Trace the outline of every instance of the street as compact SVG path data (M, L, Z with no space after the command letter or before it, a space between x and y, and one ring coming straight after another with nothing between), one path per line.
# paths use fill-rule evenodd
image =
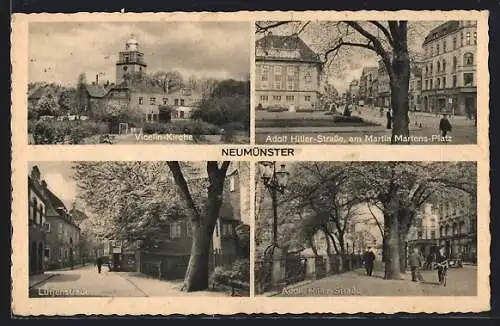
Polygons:
M167 281L150 278L136 273L118 272L109 272L105 266L99 275L95 266L87 266L73 270L47 272L44 274L53 274L53 276L41 283L30 288L30 297L77 297L81 296L88 297L142 297L165 296L226 296L227 294L222 292L208 291L203 291L187 293L180 291L182 280L176 281Z
M438 284L437 275L437 271L422 271L424 282L411 282L411 272L409 271L402 275L403 280L383 280L383 270L380 265L373 273L372 277L367 277L364 269L360 269L342 274L331 276L298 286L289 286L276 296L391 296L473 296L477 295L477 270L476 266L466 265L462 268L453 268L448 270L447 286L445 287Z
M331 145L350 144L390 144L392 131L386 128L386 120L385 113L381 118L379 109L365 109L353 112L353 115L359 116L367 121L379 124L374 126L350 126L312 127L256 127L255 140L256 144L269 144L273 143L288 144L327 144ZM453 130L448 134L452 137L445 144L440 137L439 122L442 116L419 112L415 113L409 112L410 122L410 136L415 137L408 143L414 145L470 144L477 144L477 128L472 121L462 116L449 117ZM324 113L310 113L310 119L315 119L321 117L325 118Z

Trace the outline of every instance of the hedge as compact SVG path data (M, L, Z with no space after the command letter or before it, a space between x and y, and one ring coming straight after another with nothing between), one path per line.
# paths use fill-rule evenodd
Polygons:
M28 124L28 133L32 134L35 144L79 144L83 143L85 138L95 135L108 133L109 128L107 123L98 122L86 120L65 120L61 121L57 120L41 120L35 121L31 120Z

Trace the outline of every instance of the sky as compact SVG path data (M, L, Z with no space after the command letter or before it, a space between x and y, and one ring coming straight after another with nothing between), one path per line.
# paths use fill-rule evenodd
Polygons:
M344 47L339 53L335 60L332 61L329 67L328 81L340 92L345 92L350 82L355 79L359 79L364 67L370 66L377 67L379 58L374 52L367 49L360 48ZM303 41L310 46L312 50L321 55L325 52L325 47L327 47L329 42L338 40L337 34L338 28L330 26L336 22L311 22L302 29L305 23L301 22L285 25L272 29L271 32L276 35L288 35L298 32ZM408 26L409 46L412 52L422 54L421 46L425 37L431 30L445 21L409 21ZM356 33L352 29L350 33ZM261 34L255 37L260 38ZM326 24L330 24L327 28Z
M244 79L250 74L250 25L246 22L134 22L130 23L80 22L36 22L29 25L29 82L42 81L59 83L65 85L75 85L80 73L85 73L89 82L95 80L96 74L101 74L101 80L115 81L115 65L119 52L124 50L126 41L133 35L139 43L150 73L161 70L165 71L178 70L186 79L193 75L200 77Z
M77 190L75 182L73 178L74 173L71 167L71 162L55 162L46 161L42 162L28 162L29 172L35 164L39 168L41 175L41 179L46 181L49 189L57 196L61 199L68 209L71 209L72 203L76 200Z

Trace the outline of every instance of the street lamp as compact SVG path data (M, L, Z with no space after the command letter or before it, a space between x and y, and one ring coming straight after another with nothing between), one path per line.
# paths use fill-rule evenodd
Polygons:
M278 193L283 193L288 183L289 173L286 169L285 164L281 164L279 170L276 169L276 162L261 161L261 177L263 182L265 186L271 194L273 213L273 241L271 245L265 250L265 255L270 249L273 254L274 249L278 247L277 234L277 197Z

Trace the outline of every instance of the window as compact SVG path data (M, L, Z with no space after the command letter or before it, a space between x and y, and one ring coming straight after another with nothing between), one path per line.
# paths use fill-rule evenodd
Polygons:
M233 229L231 224L223 223L222 226L222 236L229 236L233 235Z
M63 226L62 224L58 224L58 237L62 237L63 233Z
M463 46L464 36L462 31L460 34L460 45Z
M454 50L455 48L456 50L457 44L457 40L455 36L452 41L453 45L452 44Z
M471 44L471 34L470 32L466 32L466 44L469 45Z
M180 105L183 106L184 106L185 102L185 100L184 99L180 99Z
M437 78L436 81L436 88L439 89L441 85L440 80L440 78Z
M442 80L442 88L446 88L446 77L443 77Z
M306 97L305 95L305 100L306 102L310 102L311 100L311 96L307 95Z
M473 54L471 53L465 53L463 59L464 63L462 63L466 66L474 65L473 64Z
M429 68L428 65L426 65L425 70L425 75L427 76L429 72Z
M174 105L178 106L179 104L179 99L175 99L174 101Z
M446 72L446 60L443 59L442 66L442 71L445 72Z
M474 45L478 44L477 43L477 32L474 32Z
M167 105L168 103L168 98L164 98L162 99L163 101L163 105Z
M464 79L464 86L466 87L473 86L473 73L464 73L463 77Z
M292 95L288 95L290 96L286 96L286 101L289 102L293 102L294 100L294 96Z
M268 96L267 95L263 95L261 96L260 97L261 101L266 102L268 101Z
M430 73L432 76L433 72L433 65L431 62L430 67Z
M435 54L439 54L440 50L440 46L438 43L436 46L436 51L437 53Z
M156 103L156 98L155 97L151 97L150 100L150 105L155 105Z
M307 72L304 78L305 78L305 82L308 84L311 83L312 79L311 73L309 72Z
M428 89L428 80L425 80L425 89Z
M179 117L180 119L184 119L185 117L185 112L184 111L180 111L179 113Z
M276 101L281 101L281 96L273 96L273 100Z
M274 72L276 76L274 77L280 76L281 78L282 72L282 67L280 66L275 66L274 68Z
M453 57L453 71L456 71L457 65L457 58L455 57Z
M186 233L188 237L191 237L192 235L192 224L189 220L187 223L186 221Z
M144 100L144 98L143 97L139 97L138 100L138 104L141 105L143 104Z
M437 71L439 74L441 67L441 65L439 61L437 63Z
M293 77L295 73L295 67L287 67L287 74L289 77Z
M170 225L170 238L173 239L181 237L181 223L177 222L175 222Z
M231 179L229 180L230 182L229 188L230 192L234 192L235 190L235 177L233 176L229 178Z
M262 67L261 81L268 81L269 67L270 66L265 65L263 66Z
M434 80L430 79L430 85L429 89L433 89L433 81Z
M447 52L446 51L446 40L443 40L443 53Z
M45 222L44 225L44 231L48 233L52 232L51 231L51 224L49 222Z

